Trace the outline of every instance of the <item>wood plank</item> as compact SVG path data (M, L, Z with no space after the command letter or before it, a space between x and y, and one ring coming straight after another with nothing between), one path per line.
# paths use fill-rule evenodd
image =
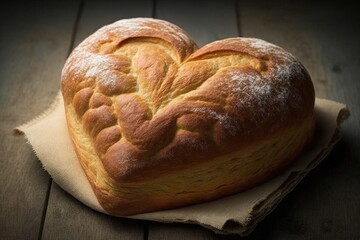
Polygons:
M54 182L51 189L47 214L42 239L72 239L76 240L81 239L116 239L120 240L143 239L143 226L140 221L112 217L105 214L99 213L87 207L63 190Z
M360 163L359 159L360 151L358 144L360 133L359 119L360 115L359 107L360 103L359 93L360 85L358 78L360 71L359 64L360 18L356 10L342 3L333 2L324 4L309 2L300 4L296 3L263 2L259 1L251 2L241 1L239 5L241 27L243 35L263 38L283 46L299 58L309 70L315 83L317 96L326 97L346 103L351 111L351 118L342 126L343 139L327 159L304 179L300 185L290 194L283 201L276 210L263 221L248 239L360 239L360 214Z
M169 21L179 26L189 33L198 45L200 47L213 41L225 38L238 36L238 32L236 20L235 1L231 0L215 1L209 1L203 0L193 1L189 0L175 1L158 0L156 3L155 17Z
M88 36L93 33L101 27L105 25L110 24L116 21L123 19L137 17L151 17L152 14L153 2L152 0L140 0L136 1L126 0L122 1L112 0L101 1L101 2L94 0L85 0L84 6L84 10L79 25L79 31L77 31L74 46L76 46Z
M50 179L48 175L42 168L31 148L23 138L12 136L12 129L17 126L29 120L46 109L58 90L59 74L68 49L71 34L77 8L76 0L72 4L53 1L32 2L2 1L0 9L0 103L1 114L0 119L0 147L1 157L0 166L1 170L0 177L1 186L0 191L0 239L38 239L41 228L43 211L47 196L48 187Z
M326 97L331 90L331 83L326 76L320 57L320 45L316 44L312 35L304 22L308 13L312 13L310 9L305 9L304 4L288 4L288 6L278 3L255 1L248 2L244 1L240 1L239 6L240 25L242 37L253 37L263 39L280 46L290 52L302 62L309 72L314 82L317 97Z
M203 239L212 240L216 239L217 240L226 240L239 239L239 236L234 234L230 235L226 235L216 234L210 230L200 226L191 224L171 223L163 223L149 222L149 240L155 239L158 240L168 239L175 240L199 240Z
M144 239L144 226L147 224L142 221L130 220L112 217L94 211L86 207L70 196L62 190L54 183L51 189L47 212L42 237L44 239L116 239ZM102 26L124 18L144 16L150 17L152 10L152 2L147 0L137 1L126 0L128 1L103 1L100 3L97 1L85 1L77 31L75 41L75 46L81 42L84 38L95 31Z
M199 46L202 46L213 41L225 38L238 36L238 31L236 17L235 2L230 0L226 1L207 1L203 0L199 1L193 1L189 0L181 1L174 1L158 0L156 3L156 17L162 19L167 20L179 26L189 33L192 38L196 41ZM179 224L165 224L153 222L149 224L148 235L148 239L190 239L228 239L235 236L226 236L218 235L209 230L197 225Z

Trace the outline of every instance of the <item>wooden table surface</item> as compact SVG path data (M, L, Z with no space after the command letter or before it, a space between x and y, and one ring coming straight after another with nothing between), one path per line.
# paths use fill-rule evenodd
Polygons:
M35 154L23 138L12 136L12 128L29 120L46 109L58 91L61 70L65 60L72 48L101 26L123 18L138 17L153 17L168 20L184 28L200 46L218 39L240 36L261 38L279 45L291 52L301 60L311 74L318 96L347 103L352 115L342 128L343 138L330 155L298 185L258 227L247 239L360 239L360 130L359 126L360 86L360 17L356 7L339 1L335 4L327 2L321 3L295 3L271 1L233 1L147 0L98 1L88 0L60 1L33 1L21 2L13 0L0 2L0 145L1 160L0 187L0 239L239 239L236 235L222 236L196 225L168 224L110 217L87 208L60 188L43 169Z

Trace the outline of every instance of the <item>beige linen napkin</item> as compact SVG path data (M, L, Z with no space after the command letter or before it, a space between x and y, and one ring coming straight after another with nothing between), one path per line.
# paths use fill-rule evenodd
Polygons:
M285 172L273 179L259 186L244 192L218 200L186 207L131 216L131 218L142 219L165 222L177 222L196 223L220 233L234 233L242 235L247 235L255 228L257 223L272 211L283 198L287 194L291 191L308 172L319 164L322 159L329 153L336 142L340 139L339 130L340 123L348 117L349 113L345 105L328 100L316 99L315 109L317 118L317 122L315 138L309 149ZM64 112L63 100L60 93L50 108L43 114L32 121L16 128L15 132L24 133L44 167L59 186L89 207L101 212L105 212L99 203L78 161L68 134Z

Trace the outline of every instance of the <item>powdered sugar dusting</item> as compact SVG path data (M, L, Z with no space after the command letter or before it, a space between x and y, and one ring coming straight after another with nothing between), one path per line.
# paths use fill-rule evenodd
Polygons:
M146 21L146 19L138 18L136 20L134 19L127 19L118 21L111 25L111 32L121 35L125 35L130 33L132 34L136 34L144 30L153 30L153 28L149 26L149 21Z
M257 111L262 117L266 117L270 105L276 111L280 111L285 109L288 107L287 104L290 100L292 101L297 98L298 94L293 91L290 94L290 82L282 79L269 79L263 76L257 72L250 72L244 73L240 71L233 71L229 73L229 77L234 82L229 82L230 89L237 98L236 104L240 109L249 108L253 108L255 107Z
M192 45L193 43L191 39L189 37L183 30L176 26L165 21L161 21L164 26L166 26L163 30L169 33L179 41L183 41L186 42L187 45Z
M107 70L114 67L115 63L111 58L98 52L98 46L104 42L111 41L114 36L116 37L118 41L133 37L141 36L143 37L147 35L152 36L157 34L159 36L166 36L169 38L173 39L182 45L184 49L194 46L193 42L182 29L166 21L148 18L135 18L131 19L124 19L103 27L87 38L77 47L69 58L63 69L63 73L70 71L76 76L81 76L83 73L85 78L90 78L98 76L100 74L106 74L110 76L109 85L113 78ZM72 56L76 56L77 57L73 59Z
M260 96L264 96L269 102L273 102L276 104L280 104L283 108L287 103L291 102L292 107L299 107L302 99L297 91L291 87L291 80L293 76L300 76L304 74L304 68L298 60L292 55L288 52L281 48L275 45L260 39L250 38L243 38L242 41L246 42L252 50L259 55L258 57L268 58L270 70L261 74L264 79L259 82L263 82L268 83L262 86L262 89L267 88L267 85L276 84L277 88L273 89L273 93L269 92L265 93L261 91L256 91ZM252 87L253 90L258 87ZM275 83L271 83L272 80Z
M135 18L131 19L126 19L118 21L108 26L108 31L116 35L125 37L132 36L136 35L140 33L145 34L145 31L149 31L152 34L157 34L160 36L166 35L171 38L174 39L185 46L190 46L194 43L192 41L183 30L175 25L170 23L166 21L148 18Z
M195 113L200 113L204 115L208 116L213 119L222 122L220 123L225 123L228 118L223 114L221 114L212 110L208 108L202 107L196 107L198 108L194 108L191 110Z
M276 61L276 65L272 66L274 69L274 71L268 71L269 78L274 78L280 80L288 80L291 75L301 74L303 67L297 59L292 55L288 52L281 48L275 45L260 39L250 38L241 39L248 44L255 52L260 53L263 57L264 55L271 56L271 60Z
M259 112L264 112L266 108L267 103L274 90L269 82L264 79L262 79L261 75L253 72L247 73L245 74L241 72L229 72L231 80L235 81L235 84L231 84L231 90L235 96L241 94L237 97L238 101L237 100L236 105L240 108L247 107L251 107L252 104L256 103Z
M224 129L226 129L229 135L233 135L236 134L236 124L234 124L234 121L227 113L217 112L209 108L203 107L196 107L191 109L192 112L202 114L200 115L204 115L208 118L218 121Z
M110 91L111 91L115 90L117 86L117 82L119 81L119 77L113 72L109 70L105 70L107 71L101 71L99 75L98 73L98 81L102 86Z
M243 41L249 44L250 47L257 50L258 51L264 54L269 53L270 50L278 49L282 49L275 45L260 39L252 38L242 38L242 42Z
M65 65L67 66L63 70L63 72L71 72L75 76L81 76L85 80L92 79L96 78L99 84L106 88L110 90L114 90L116 86L116 82L118 81L118 77L114 71L116 68L116 64L115 60L105 55L95 54L90 52L84 51L76 52L77 60L70 63Z

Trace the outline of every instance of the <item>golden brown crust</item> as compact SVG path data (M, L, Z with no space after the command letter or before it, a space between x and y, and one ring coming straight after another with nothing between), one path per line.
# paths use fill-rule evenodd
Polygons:
M114 215L126 215L186 205L213 199L240 191L266 180L282 169L294 159L311 139L314 123L314 92L310 77L303 66L291 54L276 46L258 39L240 38L225 39L211 43L198 50L195 44L183 30L165 21L139 18L120 21L102 28L88 38L75 49L65 64L62 76L62 88L68 125L80 162L103 208Z

